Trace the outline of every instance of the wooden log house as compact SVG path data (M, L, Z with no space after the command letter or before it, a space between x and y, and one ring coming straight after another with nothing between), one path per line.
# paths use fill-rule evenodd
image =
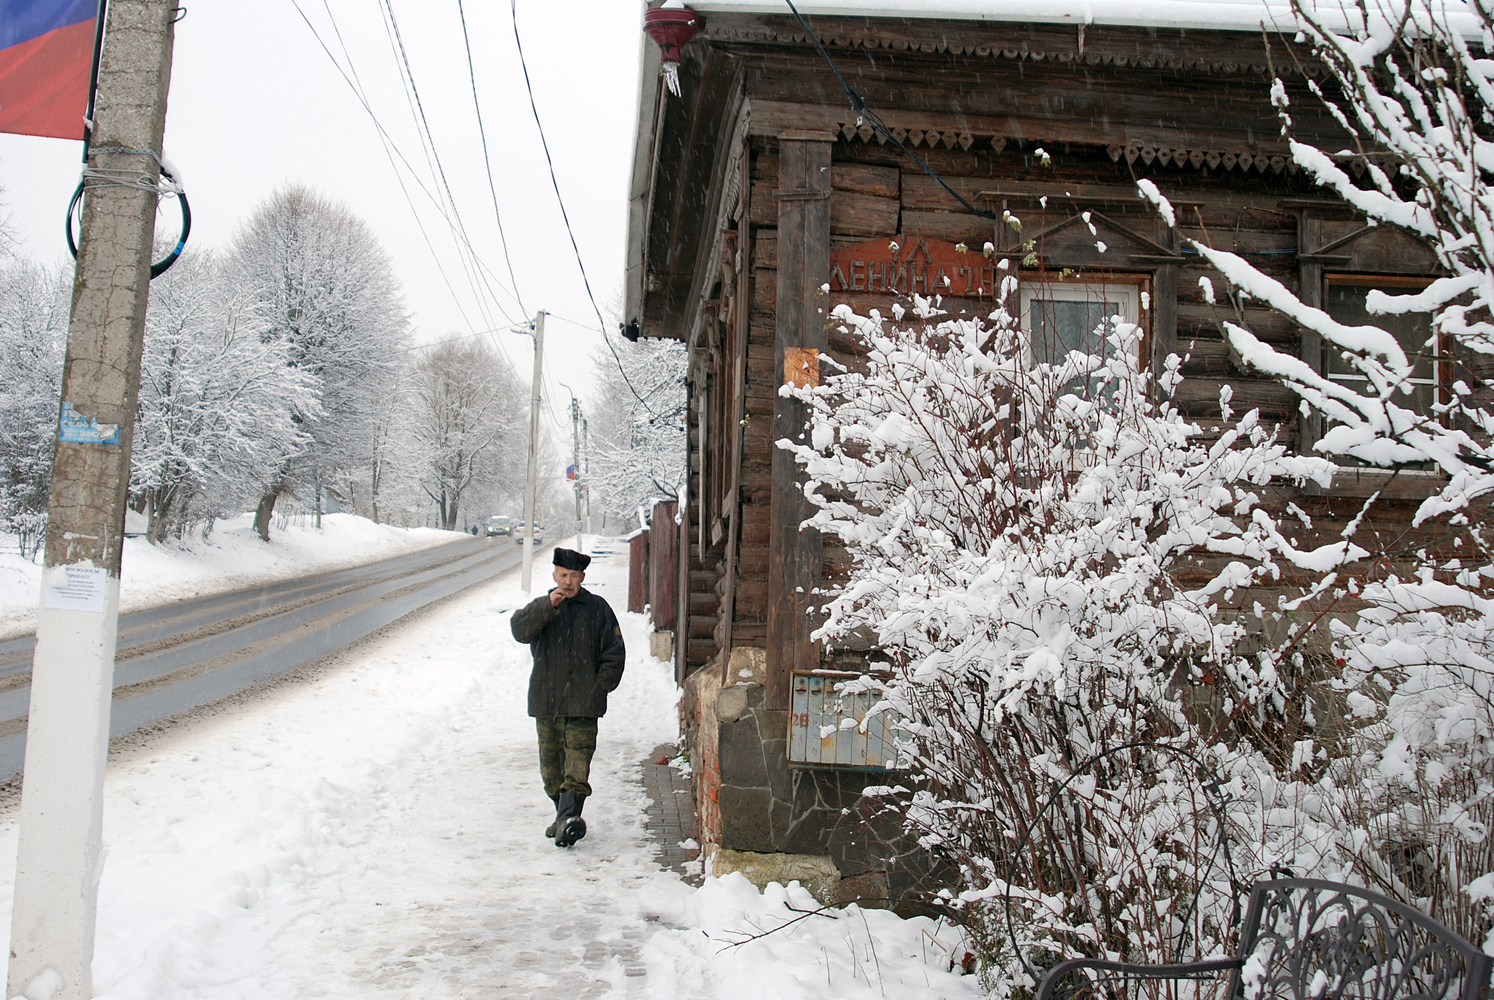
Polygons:
M1290 444L1308 451L1323 431L1287 388L1234 367L1198 281L1211 273L1179 243L1187 235L1243 253L1277 279L1346 320L1362 313L1367 288L1417 286L1437 271L1426 248L1358 217L1295 170L1272 106L1264 21L1288 21L1285 2L956 2L806 0L798 5L839 71L908 148L981 212L1020 217L1022 234L966 207L852 112L843 88L786 5L758 0L697 0L701 32L683 48L677 97L662 86L658 47L646 43L632 181L625 307L631 335L675 339L690 346L689 486L682 538L675 658L706 850L830 860L840 878L830 896L900 905L938 870L935 861L899 838L894 820L870 820L860 790L887 781L878 746L819 735L836 671L859 671L865 655L850 649L827 659L811 637L813 590L844 575L850 557L835 541L798 528L806 513L793 460L770 442L805 432L802 405L776 394L781 383L815 379L819 356L852 363L858 345L825 319L834 304L887 311L895 297L940 291L948 311L990 309L994 262L975 252L989 241L1016 266L1018 244L1034 238L1037 266L1020 270L1023 318L1067 343L1118 309L1146 328L1145 356L1154 366L1173 351L1187 356L1179 402L1197 420L1218 419L1220 384L1232 384L1236 411L1257 407ZM1331 533L1373 489L1386 489L1406 502L1378 508L1369 530L1400 531L1415 500L1439 484L1435 472L1346 470L1327 494L1295 496ZM1349 148L1348 139L1308 93L1309 77L1321 74L1307 51L1272 33L1271 53L1293 96L1296 134L1331 149ZM1257 334L1323 367L1331 363L1316 338L1246 301L1242 312ZM1136 196L1135 179L1152 178L1178 209L1180 228L1172 231ZM1427 332L1411 318L1402 338L1419 353ZM1440 366L1428 364L1428 396L1436 396Z

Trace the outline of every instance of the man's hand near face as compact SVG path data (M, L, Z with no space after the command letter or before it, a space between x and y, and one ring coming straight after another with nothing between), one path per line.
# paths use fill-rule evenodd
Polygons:
M550 592L549 597L552 607L557 607L565 599L575 597L578 593L585 576L584 571L572 570L557 566L553 569L553 578L556 584L556 588Z

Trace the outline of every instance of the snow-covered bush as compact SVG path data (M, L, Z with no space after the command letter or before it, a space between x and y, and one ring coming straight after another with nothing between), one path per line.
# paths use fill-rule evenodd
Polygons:
M917 299L911 318L860 317L840 306L833 318L865 340L865 371L840 371L818 387L780 390L808 400L814 417L810 444L780 441L805 468L815 528L843 539L855 559L851 577L826 604L825 642L868 637L887 655L888 677L857 682L878 686L903 721L902 763L917 778L913 789L892 790L926 845L957 863L965 893L956 901L984 950L991 986L999 996L1032 983L1020 964L1079 953L1152 961L1177 961L1226 948L1233 891L1212 780L1235 777L1260 801L1255 769L1270 769L1233 730L1227 742L1214 715L1195 710L1191 692L1206 681L1224 694L1223 715L1265 717L1278 709L1282 691L1273 657L1248 655L1237 607L1251 586L1276 576L1281 559L1318 570L1359 554L1346 540L1309 552L1297 551L1259 500L1268 483L1330 479L1329 462L1291 455L1252 411L1235 419L1224 396L1224 432L1210 441L1170 404L1182 360L1173 355L1155 383L1136 360L1140 329L1113 319L1097 338L1097 352L1034 364L1025 336L1005 308L985 320L941 318L933 303ZM1010 870L1021 959L1010 948L999 899ZM1178 582L1186 558L1201 554L1216 560L1201 583ZM1078 773L1066 794L1036 822L1050 792ZM1264 850L1235 861L1257 870L1268 862ZM1030 825L1036 833L1017 853L1017 839Z
M1494 364L1494 194L1494 61L1494 9L1486 0L1450 5L1434 0L1399 0L1395 4L1293 4L1296 24L1330 74L1310 88L1350 134L1353 150L1320 149L1293 136L1292 101L1283 80L1275 80L1271 94L1298 166L1375 224L1396 228L1429 246L1444 273L1426 287L1399 294L1371 290L1364 303L1373 323L1342 324L1234 254L1189 241L1240 295L1271 308L1321 337L1328 353L1352 377L1331 377L1312 360L1279 351L1254 335L1241 315L1220 324L1232 349L1247 365L1283 380L1326 425L1318 450L1389 470L1431 462L1446 476L1440 492L1422 503L1413 520L1414 544L1388 549L1316 597L1332 642L1341 673L1331 681L1355 712L1354 738L1336 748L1322 778L1315 812L1334 834L1331 851L1348 876L1419 906L1469 938L1494 948L1494 753L1494 642L1489 634L1494 563L1485 526L1494 489ZM1428 314L1431 334L1426 344L1403 344L1374 318ZM1436 384L1429 407L1413 403L1430 361ZM1155 186L1143 180L1142 194L1173 215Z

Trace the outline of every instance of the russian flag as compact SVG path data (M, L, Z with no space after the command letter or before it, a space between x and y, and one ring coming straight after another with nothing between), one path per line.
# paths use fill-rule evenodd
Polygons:
M84 139L84 121L89 97L99 0L0 0L0 132L71 139Z

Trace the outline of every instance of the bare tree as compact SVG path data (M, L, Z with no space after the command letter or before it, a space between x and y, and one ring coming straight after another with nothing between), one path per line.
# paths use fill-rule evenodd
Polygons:
M503 449L500 438L508 429L519 424L520 387L510 366L481 341L446 341L424 351L415 363L410 389L410 432L417 449L418 480L422 491L438 505L441 526L448 530L458 529L462 500L472 486L493 480L499 472Z
M69 306L69 280L64 272L18 261L0 266L0 372L5 373L0 379L0 530L16 533L22 556L32 556L40 544L46 517ZM0 260L4 260L4 237L0 234Z
M590 479L593 496L608 514L628 518L639 506L654 498L674 498L685 476L685 375L689 356L682 345L674 342L639 342L618 344L618 359L603 348L595 357L597 391L589 402L592 457Z

